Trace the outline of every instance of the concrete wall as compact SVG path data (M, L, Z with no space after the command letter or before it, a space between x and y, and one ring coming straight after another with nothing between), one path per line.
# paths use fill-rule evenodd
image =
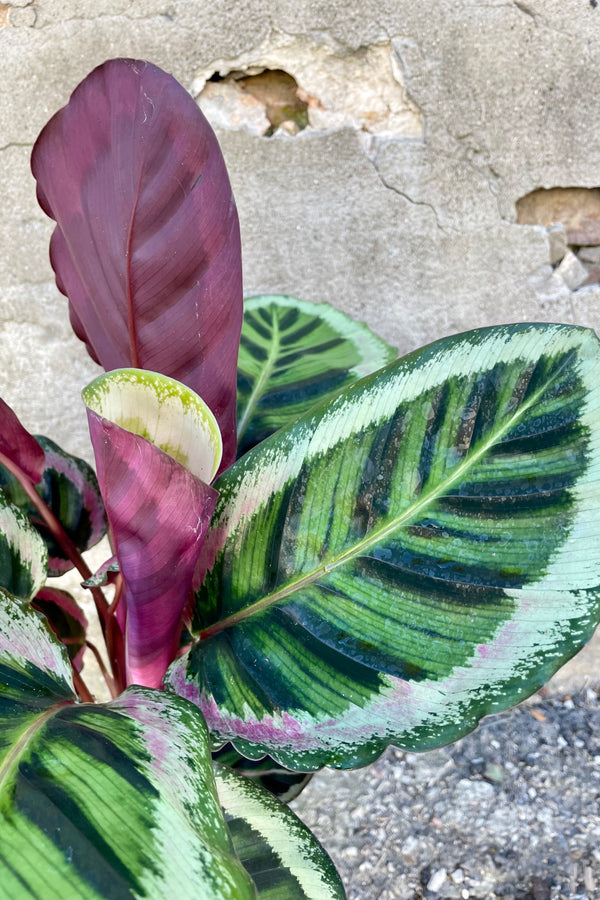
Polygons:
M65 302L55 289L46 251L52 226L37 206L29 166L30 147L44 123L93 67L111 56L142 56L172 72L200 101L214 119L232 179L242 223L246 293L283 292L314 300L327 300L366 322L405 352L441 335L503 321L553 320L600 326L600 292L592 266L574 245L572 254L583 270L567 254L568 229L546 230L554 214L542 211L540 225L516 224L516 201L538 188L598 188L600 181L600 11L597 0L331 0L276 0L270 3L251 0L3 0L0 11L0 392L32 430L44 432L72 451L89 455L80 387L98 371L68 327ZM309 126L294 135L282 128L269 138L262 135L268 98L236 92L235 76L268 68L286 72L296 80L298 97L307 104Z

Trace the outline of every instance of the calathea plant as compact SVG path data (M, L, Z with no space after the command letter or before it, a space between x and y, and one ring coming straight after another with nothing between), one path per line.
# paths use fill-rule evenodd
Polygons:
M238 221L225 168L215 137L191 97L170 77L149 63L113 59L91 73L43 130L31 157L40 204L56 222L50 249L58 286L67 295L73 329L107 372L83 390L98 473L45 438L30 435L5 403L0 406L0 894L7 898L340 898L344 891L329 859L303 825L261 783L293 785L323 766L347 768L368 764L390 743L415 750L442 746L471 730L482 716L515 703L535 690L589 638L600 617L600 353L594 333L570 326L525 324L486 328L442 340L399 360L385 343L332 307L271 295L242 300ZM81 672L87 621L73 599L46 581L74 564L93 593L110 663L105 675L112 700L96 704ZM114 556L93 576L80 554L108 530Z

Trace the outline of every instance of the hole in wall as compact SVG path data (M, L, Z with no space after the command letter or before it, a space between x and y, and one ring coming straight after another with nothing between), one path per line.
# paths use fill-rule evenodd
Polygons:
M209 68L198 70L190 86L190 91L213 126L225 130L242 130L257 136L296 134L314 135L344 129L353 129L368 153L379 139L424 139L424 121L422 113L409 96L405 85L402 59L405 43L399 38L363 47L353 53L340 55L330 47L305 38L277 35L266 40L262 46L243 53L234 59L215 59Z
M293 136L308 126L308 102L303 96L294 77L281 69L265 69L255 72L233 71L222 77L216 73L209 79L200 95L201 105L210 118L227 118L229 124L237 122L266 137L273 135L280 129Z
M574 290L592 284L600 283L600 188L568 187L555 187L547 189L537 189L520 198L516 204L517 224L544 226L548 232L550 251L550 263L569 289Z

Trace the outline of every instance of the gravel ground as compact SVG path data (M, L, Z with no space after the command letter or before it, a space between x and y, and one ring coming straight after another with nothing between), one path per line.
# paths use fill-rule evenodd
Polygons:
M537 697L507 713L485 719L475 733L444 749L426 753L407 753L391 748L372 766L353 772L323 771L316 776L292 806L330 853L345 884L348 900L404 900L494 898L521 900L593 900L600 897L600 702L597 692L589 687L571 697Z

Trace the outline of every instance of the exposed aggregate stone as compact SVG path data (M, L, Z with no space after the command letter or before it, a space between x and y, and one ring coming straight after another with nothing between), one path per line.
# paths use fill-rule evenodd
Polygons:
M552 699L537 696L534 702L484 720L475 733L442 750L418 754L390 748L374 765L355 772L325 771L317 774L292 806L330 853L345 884L348 900L509 900L595 900L600 894L600 703L597 693L589 688L575 697Z

